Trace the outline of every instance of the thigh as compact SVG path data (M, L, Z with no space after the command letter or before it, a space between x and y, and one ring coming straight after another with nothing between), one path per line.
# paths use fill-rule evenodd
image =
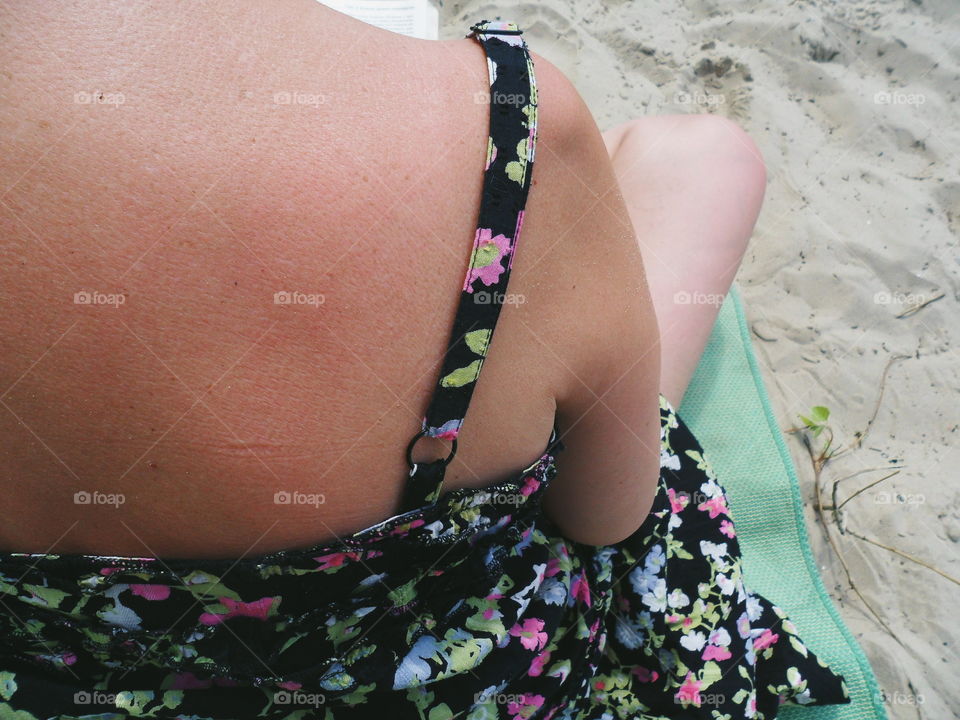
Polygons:
M661 392L678 408L712 330L719 308L741 262L762 202L766 178L762 157L750 137L734 122L712 115L649 116L618 125L603 134L641 249L645 271L661 332Z

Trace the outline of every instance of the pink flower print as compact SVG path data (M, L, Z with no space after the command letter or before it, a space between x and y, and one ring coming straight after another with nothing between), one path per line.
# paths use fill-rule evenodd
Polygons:
M501 234L492 237L492 230L488 228L478 228L476 232L473 249L470 260L470 269L464 284L463 292L474 293L473 283L479 278L486 287L495 284L504 270L502 263L503 258L511 254L511 239Z
M433 437L443 439L457 439L459 431L463 419L452 419L447 421L438 427L429 426L426 416L421 417L421 428L426 437Z
M319 570L325 570L334 567L342 566L346 560L355 560L359 558L359 552L339 552L312 558L320 564Z
M591 602L589 586L583 575L581 574L574 579L571 590L571 593L574 598L582 601L589 607L591 606Z
M523 625L516 624L509 630L509 634L519 638L522 645L529 650L542 650L546 643L548 638L546 633L542 632L544 625L544 620L536 618L529 618L524 620Z
M597 618L594 622L589 629L588 642L592 642L596 635L600 625L600 618Z
M60 659L63 664L68 666L72 665L76 663L78 658L77 658L76 654L71 651L67 651L60 656Z
M698 505L698 510L705 510L709 511L709 517L712 519L716 517L720 514L729 515L728 508L726 504L726 500L724 496L720 495L709 499Z
M700 706L701 702L699 693L701 686L701 681L695 680L692 672L688 672L683 684L675 695L676 700L683 704L692 703L696 706Z
M100 569L100 574L106 576L120 571L120 568L110 567L106 567Z
M533 677L541 675L543 673L544 667L549 660L551 655L550 651L545 650L534 657L528 670L528 675Z
M288 690L298 690L302 688L302 683L297 682L293 681L283 681L285 682L276 683L278 687Z
M249 603L240 601L236 601L228 597L220 597L219 602L227 608L227 612L223 614L213 613L202 613L198 620L205 625L216 625L233 617L250 617L266 621L270 607L274 601L274 597L265 597Z
M689 497L686 493L677 494L673 488L668 488L668 496L671 507L671 511L674 513L679 513L686 507L689 502Z
M494 618L494 617L498 618L503 615L497 609L493 608L488 608L483 611L482 615L484 619L489 620Z
M520 210L518 213L517 222L513 236L515 244L520 235L525 214L525 210ZM512 269L512 265L515 253L510 253L508 261L508 269Z
M408 534L410 530L425 524L424 518L419 518L408 523L404 524L394 529L391 534L396 535L404 535Z
M733 524L728 520L722 520L720 527L720 532L726 536L731 539L735 537L735 532Z
M747 638L750 633L750 620L747 612L746 611L741 614L736 623L738 632L741 638Z
M170 586L159 584L131 584L130 588L133 594L152 601L158 601L167 599L170 595Z
M704 650L702 657L703 660L724 660L729 659L732 655L727 648L713 645L707 645Z
M545 577L551 577L555 575L561 571L559 566L560 562L559 559L555 557L551 557L548 561L546 570L545 571Z
M491 165L495 162L497 154L497 146L493 142L492 138L488 137L489 141L490 153L489 158L485 165L485 170L488 170Z
M523 487L520 490L521 495L528 496L534 492L535 490L539 488L541 483L534 476L530 476L525 479Z
M774 633L769 629L765 629L758 638L754 639L754 650L762 650L776 643L779 638L779 635Z
M658 673L647 668L639 666L632 667L631 673L635 675L639 682L646 683L656 681L659 677Z
M543 705L545 698L541 695L523 694L518 701L512 701L508 704L507 711L515 720L524 720L532 715Z

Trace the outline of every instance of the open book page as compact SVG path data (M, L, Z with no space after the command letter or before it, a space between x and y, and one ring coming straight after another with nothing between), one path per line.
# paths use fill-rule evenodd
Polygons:
M439 34L439 11L430 0L319 0L324 4L338 11L383 29L406 35L423 39L436 40Z

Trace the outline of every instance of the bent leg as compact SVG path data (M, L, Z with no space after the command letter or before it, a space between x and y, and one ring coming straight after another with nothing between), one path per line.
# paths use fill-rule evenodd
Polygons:
M730 120L712 115L651 116L632 120L602 133L637 236L661 334L661 391L674 407L678 407L709 338L723 298L728 291L742 259L762 203L766 179L764 164L756 145L742 129Z

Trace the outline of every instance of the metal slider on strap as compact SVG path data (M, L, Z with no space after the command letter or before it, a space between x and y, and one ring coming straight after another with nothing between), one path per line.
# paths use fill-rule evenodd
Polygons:
M482 34L521 35L523 30L489 29L480 29L480 24L471 26L470 30L475 33Z

